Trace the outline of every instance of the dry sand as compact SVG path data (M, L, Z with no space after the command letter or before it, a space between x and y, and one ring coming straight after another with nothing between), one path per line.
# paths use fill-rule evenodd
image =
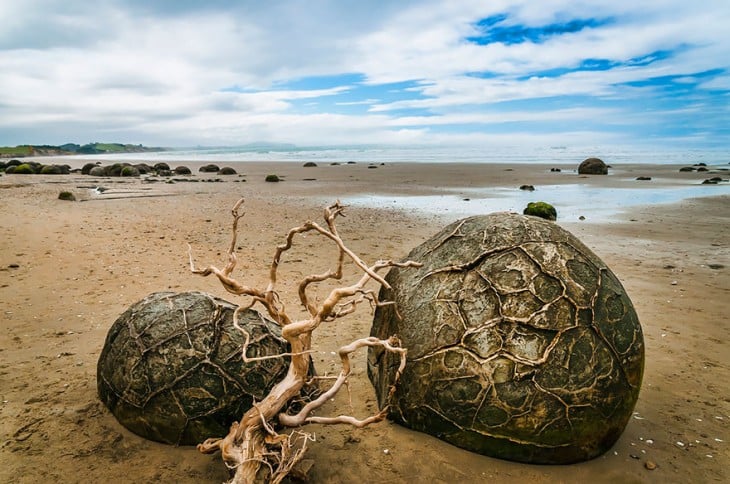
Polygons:
M201 455L192 447L174 447L147 441L125 430L96 398L96 363L109 326L128 306L152 292L162 290L202 290L233 300L214 279L191 275L187 266L187 242L193 245L198 263L223 265L230 234L230 208L239 197L246 196L246 215L240 230L238 280L264 286L272 250L289 228L309 219L319 219L323 204L357 193L413 195L433 193L439 187L512 187L547 184L579 182L604 186L694 185L709 175L678 172L678 167L621 166L608 176L579 179L570 166L561 174L550 173L547 166L450 165L390 164L372 169L363 164L304 168L299 164L243 164L238 167L245 177L196 174L197 179L222 178L220 183L142 184L139 180L90 178L79 175L57 176L3 175L0 180L0 482L222 482L227 476L219 456ZM730 330L730 197L723 187L720 195L672 204L636 208L606 223L592 223L586 206L587 221L559 220L602 258L623 282L638 312L645 334L646 364L643 386L635 413L622 437L608 453L591 461L570 466L534 466L498 460L464 451L431 437L385 422L359 431L343 426L309 428L318 436L307 456L315 461L311 482L718 482L730 481L730 355L727 348ZM455 217L351 207L338 229L351 248L367 260L400 258ZM371 315L365 310L315 333L315 362L319 372L338 370L332 351L369 331ZM329 267L334 253L329 243L307 236L282 266L283 294L304 274ZM373 412L376 404L365 372L364 355L358 355L353 379L352 412L361 417ZM323 413L350 413L346 396L323 408ZM56 200L60 190L72 190L84 203ZM284 176L284 183L264 183L264 175L274 172ZM92 196L88 187L98 184L111 189L100 196ZM634 182L638 175L654 176L652 182ZM70 158L62 161L80 167L83 161ZM187 163L197 174L197 163Z

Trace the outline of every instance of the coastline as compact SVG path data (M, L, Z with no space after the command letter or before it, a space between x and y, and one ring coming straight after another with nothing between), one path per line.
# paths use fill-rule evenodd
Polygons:
M155 290L201 290L235 301L216 281L191 275L187 266L187 243L192 244L198 264L223 264L230 234L230 208L240 196L246 197L245 218L241 221L237 278L253 284L265 284L269 257L288 229L308 219L318 221L324 204L358 195L429 196L452 190L466 198L459 190L508 188L516 191L521 184L535 185L538 198L542 186L586 184L601 189L651 189L699 186L709 173L679 173L679 165L619 165L606 176L583 177L573 172L577 165L388 163L371 168L366 163L308 168L297 162L246 162L235 166L241 176L227 177L198 173L197 168L209 162L187 162L198 182L144 183L136 179L94 179L84 176L5 175L0 178L0 297L5 303L0 348L1 427L0 476L4 482L21 475L21 482L52 480L143 482L219 482L226 477L220 457L200 455L194 448L172 447L146 441L124 430L96 399L96 362L109 326L130 305ZM306 457L315 460L312 482L335 483L367 477L376 482L477 482L489 479L499 482L649 482L724 481L729 479L730 359L725 346L730 337L730 196L725 185L713 196L625 208L607 221L558 219L558 223L572 232L603 259L624 284L642 323L647 350L644 382L633 420L612 450L595 460L569 466L529 466L479 456L387 422L359 430L341 426L313 428L318 437ZM368 259L401 257L459 215L397 208L352 206L338 228L352 250ZM336 371L337 364L330 351L369 331L370 315L363 310L334 328L324 327L315 333L317 371ZM332 259L331 246L304 242L284 265L281 292L287 294L301 275L325 268ZM355 363L352 399L356 416L372 414L375 404L361 353ZM324 412L350 413L346 396L327 406ZM57 201L59 190L73 190L84 203ZM282 175L283 183L265 183L264 177L272 172ZM78 167L89 161L65 156L58 159ZM98 196L91 192L95 184L111 189ZM648 460L658 465L654 471L644 468ZM652 176L651 182L636 181L637 176Z

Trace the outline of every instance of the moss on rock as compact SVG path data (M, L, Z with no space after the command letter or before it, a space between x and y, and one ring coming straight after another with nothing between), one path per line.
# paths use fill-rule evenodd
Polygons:
M557 212L555 208L549 203L540 201L541 202L529 202L526 208L524 209L523 214L533 216L539 217L548 220L555 221L557 218Z

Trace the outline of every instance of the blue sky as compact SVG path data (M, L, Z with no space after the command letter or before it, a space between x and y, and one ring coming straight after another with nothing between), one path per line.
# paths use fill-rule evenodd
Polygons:
M730 3L725 0L687 1L564 0L420 1L191 1L103 0L93 3L71 0L6 0L0 3L0 145L111 141L170 146L237 145L261 141L313 145L434 145L478 146L635 145L687 148L728 148L730 144Z

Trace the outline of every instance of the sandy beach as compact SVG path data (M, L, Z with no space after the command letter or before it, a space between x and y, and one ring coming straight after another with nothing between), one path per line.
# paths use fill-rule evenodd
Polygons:
M191 167L197 182L147 183L138 178L94 178L82 175L3 175L0 179L0 416L0 482L153 482L220 483L228 476L219 456L204 456L191 447L175 447L144 440L122 427L96 397L96 364L109 327L128 306L153 292L200 290L237 302L216 280L189 273L186 244L191 244L198 264L223 266L230 238L231 208L240 197L247 198L239 233L239 264L234 277L253 286L266 286L271 255L289 229L309 219L319 221L325 204L376 195L392 201L379 208L354 203L338 226L342 239L367 262L385 258L398 259L461 215L466 205L482 209L486 193L508 191L542 201L541 187L582 185L587 191L617 189L616 203L626 208L595 216L599 208L586 199L581 221L574 212L557 220L602 258L624 284L640 318L646 345L646 364L642 389L634 415L620 440L609 452L591 461L567 466L533 466L476 455L386 421L359 431L345 426L311 427L317 438L306 457L315 461L310 482L446 483L459 482L728 482L730 478L730 283L730 192L727 184L700 186L701 181L718 174L679 172L680 166L616 165L607 176L578 176L574 166L559 166L562 172L550 172L550 165L407 164L343 164L304 168L301 163L248 163L235 165L239 175L225 176L197 172L201 163L177 163ZM338 371L336 349L369 332L372 316L365 308L331 326L324 325L315 334L315 365L320 373ZM335 252L328 242L308 235L283 262L280 291L286 299L303 275L332 267ZM353 413L361 418L376 411L375 395L367 378L364 353L355 358L351 409L345 394L321 410L328 414ZM620 199L621 189L651 191L696 189L699 197L652 205L631 205ZM438 211L418 210L402 203L408 198L445 194L463 204ZM54 160L77 168L89 161L70 157ZM56 199L62 189L75 192L77 203ZM275 172L283 181L267 184L264 177ZM534 185L535 191L528 194L518 191L521 184ZM92 190L100 185L108 189L99 195Z

